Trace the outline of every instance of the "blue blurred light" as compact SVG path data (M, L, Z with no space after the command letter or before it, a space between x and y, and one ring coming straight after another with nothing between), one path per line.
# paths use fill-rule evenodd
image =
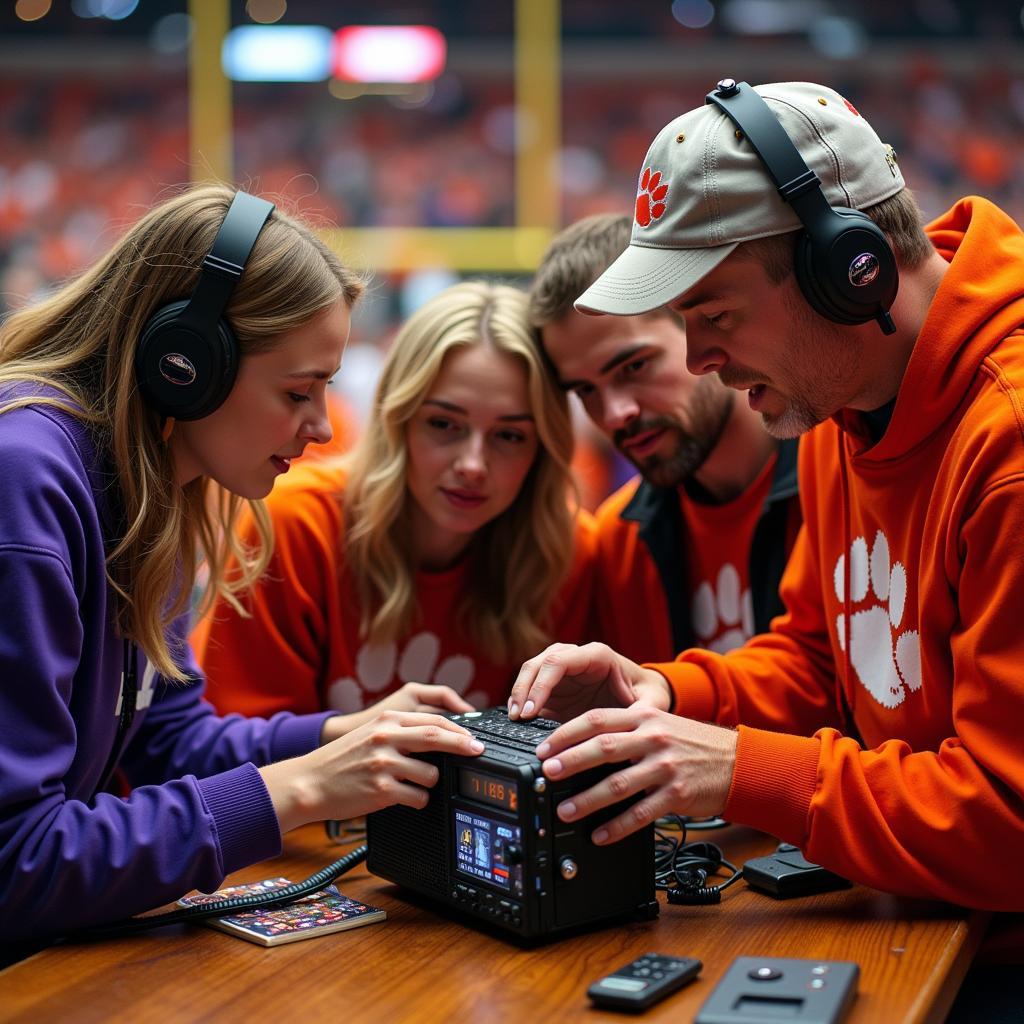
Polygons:
M109 20L122 20L128 17L137 9L139 0L72 0L71 7L73 13L77 16L83 18L105 18Z
M150 43L154 50L160 53L171 54L185 51L188 47L192 36L192 20L188 14L180 12L166 15L159 19L153 26L150 36Z
M687 28L696 29L703 28L710 24L715 16L715 9L710 0L673 0L671 7L673 18Z
M227 77L239 81L322 81L328 78L331 70L332 32L323 26L268 25L236 27L226 35L222 48L222 67Z
M100 15L110 20L123 20L132 14L136 9L138 5L138 0L102 0L100 7Z
M812 19L828 12L819 0L730 0L722 9L722 20L732 32L745 35L766 35L804 32Z
M399 305L403 319L409 317L424 304L445 289L458 282L458 277L452 270L437 268L439 269L427 269L411 272L406 278L399 291Z
M811 44L826 56L837 59L848 59L858 56L866 50L868 41L866 34L860 24L850 18L835 16L826 16L816 20L811 24L808 33Z

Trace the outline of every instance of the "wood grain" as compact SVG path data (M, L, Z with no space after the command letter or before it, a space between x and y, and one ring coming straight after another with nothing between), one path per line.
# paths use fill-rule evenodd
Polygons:
M853 960L861 966L860 994L848 1019L853 1024L942 1021L984 931L988 916L945 905L902 899L861 888L779 903L739 884L726 891L721 904L704 908L663 904L659 920L609 927L525 949L404 900L397 888L372 876L361 866L337 882L343 892L388 910L386 923L266 949L205 927L172 926L137 937L47 950L0 973L0 1020L15 1022L133 1022L275 1020L370 1022L486 1022L623 1021L622 1016L593 1010L585 994L589 983L635 956L651 951L700 957L706 965L699 980L645 1013L645 1021L689 1021L736 955L766 955ZM282 858L233 874L231 884L284 874L300 881L345 851L327 841L320 826L307 826L288 837ZM733 826L711 836L736 863L770 851L773 839Z

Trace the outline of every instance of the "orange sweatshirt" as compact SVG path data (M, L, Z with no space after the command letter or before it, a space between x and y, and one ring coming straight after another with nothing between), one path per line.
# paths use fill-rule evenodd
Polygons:
M748 488L732 501L720 504L694 500L683 488L660 488L636 478L615 492L597 509L597 581L595 605L601 641L633 660L663 661L692 645L722 651L736 647L753 634L767 629L773 617L784 610L778 594L781 575L801 523L797 492L796 441L783 442Z
M781 586L788 611L769 633L724 656L694 650L658 667L673 687L676 713L739 728L737 760L725 815L799 845L808 857L852 879L884 890L983 908L1024 911L1024 888L1015 883L1024 852L1024 627L1024 284L1024 233L987 200L965 199L928 228L934 246L950 263L913 350L886 433L871 448L860 416L847 411L812 431L801 443L799 470L805 523Z
M344 487L344 472L337 464L313 462L297 467L277 483L267 503L274 525L275 553L266 573L244 602L253 618L245 619L219 601L192 634L195 651L207 677L207 698L221 711L267 716L281 710L310 711L332 708L348 713L363 709L411 680L449 685L477 707L504 703L521 662L495 663L456 626L456 614L465 593L470 567L467 560L444 573L417 572L415 583L421 614L411 633L395 643L369 646L359 635L360 616L353 582L347 569L343 539L344 523L340 496ZM583 513L576 531L574 564L553 612L552 636L572 642L588 641L593 567L593 529L591 517ZM251 541L256 534L251 521L242 524L241 534Z

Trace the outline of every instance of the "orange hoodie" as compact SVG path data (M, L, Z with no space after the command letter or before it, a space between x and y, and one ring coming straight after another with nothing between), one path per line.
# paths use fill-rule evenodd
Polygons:
M343 507L344 471L336 462L312 462L296 467L276 485L267 502L275 533L275 551L267 572L243 601L252 618L244 618L220 600L194 630L192 640L207 681L207 697L221 713L236 712L267 717L281 710L309 713L330 707L346 713L361 710L400 688L408 680L449 685L477 707L504 703L522 661L497 662L458 627L457 618L471 578L472 565L468 558L443 573L417 572L414 581L419 612L414 628L395 643L368 645L360 634L360 608L345 555ZM551 613L550 636L576 643L589 641L595 545L591 518L583 512L576 528L573 566ZM256 538L251 517L241 524L239 534L250 543Z
M859 415L846 412L813 430L801 443L799 469L805 524L780 587L787 610L767 634L724 656L694 650L659 668L673 688L677 713L739 728L737 760L725 815L799 845L810 859L877 889L983 908L1024 911L1024 888L1015 885L1024 850L1024 627L1024 333L1024 234L1010 218L984 199L965 199L928 228L934 246L950 263L913 349L886 434L871 448Z

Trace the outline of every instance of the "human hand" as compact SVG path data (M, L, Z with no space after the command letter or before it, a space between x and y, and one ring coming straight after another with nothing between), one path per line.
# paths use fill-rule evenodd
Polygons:
M334 716L325 721L321 734L321 743L330 742L375 719L384 711L431 712L439 713L448 711L461 713L474 710L472 705L449 687L415 682L408 682L398 690L365 709L351 714Z
M663 676L653 670L645 669L601 643L591 643L581 646L555 643L523 664L511 691L508 704L510 718L529 718L539 714L563 721L596 707L626 707L638 701L667 709L670 699L668 685Z
M621 814L594 831L591 838L598 845L615 842L670 813L703 817L721 814L727 800L735 765L737 732L676 716L638 703L627 709L594 709L555 730L537 749L546 777L559 781L599 765L629 762L627 766L558 805L556 812L563 822L576 821L642 791L645 795Z
M363 725L305 755L260 768L283 832L312 821L353 818L397 803L421 810L429 800L427 790L438 781L438 768L410 754L442 752L465 756L479 755L484 745L459 725L435 714L387 710Z

